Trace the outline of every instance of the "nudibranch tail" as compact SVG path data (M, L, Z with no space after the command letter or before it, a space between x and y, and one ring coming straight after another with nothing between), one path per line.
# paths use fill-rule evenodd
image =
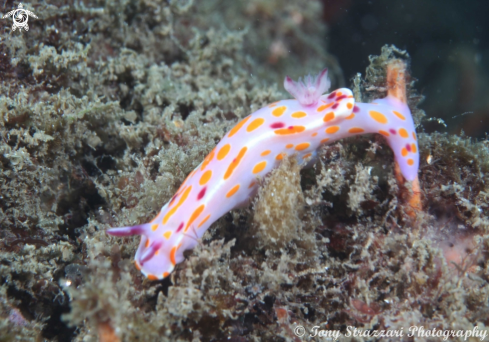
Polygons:
M305 106L313 105L317 104L321 95L328 91L330 87L331 83L328 77L328 69L324 68L319 74L314 77L310 75L304 77L304 83L300 77L297 82L293 81L289 76L286 76L284 80L284 87L293 97L299 101L299 103Z

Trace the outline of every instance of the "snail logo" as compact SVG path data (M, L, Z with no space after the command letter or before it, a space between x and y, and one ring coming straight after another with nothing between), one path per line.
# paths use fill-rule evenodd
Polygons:
M37 19L38 18L35 14L28 10L24 9L22 3L18 4L18 8L13 10L9 12L3 16L4 19L10 17L11 15L13 20L12 31L15 31L18 27L21 31L23 27L27 32L29 30L28 21L28 17L31 16Z

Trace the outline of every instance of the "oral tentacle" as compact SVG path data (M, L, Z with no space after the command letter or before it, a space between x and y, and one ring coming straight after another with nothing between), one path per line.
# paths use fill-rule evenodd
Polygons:
M144 263L149 260L153 258L158 250L162 247L164 241L160 240L156 240L158 241L153 241L150 245L142 255L140 260L139 261L139 262L142 267Z
M111 228L106 231L110 235L119 237L123 237L137 235L143 235L144 231L144 225L138 225L129 227Z

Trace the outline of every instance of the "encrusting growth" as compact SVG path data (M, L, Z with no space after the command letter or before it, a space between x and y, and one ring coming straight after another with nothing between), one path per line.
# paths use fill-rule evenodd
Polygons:
M407 103L406 88L406 64L402 61L397 59L391 61L387 66L387 81L388 95L398 99L400 101L405 104ZM409 196L407 212L410 217L415 217L417 212L418 212L422 209L421 200L421 193L418 175L416 173L416 177L411 182L412 194ZM405 180L404 180L398 164L396 163L394 171L397 179L400 184L404 184Z
M258 179L262 178L278 166L285 156L294 157L301 168L315 161L317 149L323 144L359 134L376 133L383 135L393 151L401 175L408 181L416 183L419 163L417 139L411 112L406 104L403 76L404 68L392 67L389 73L389 96L370 103L356 103L351 89L342 88L325 95L330 85L326 68L315 77L307 76L304 81L296 82L286 76L284 86L296 99L277 101L257 111L242 120L226 134L200 165L191 172L176 193L151 222L134 226L108 229L107 233L116 236L141 235L141 241L135 257L135 265L149 279L162 279L171 273L176 264L184 260L183 252L196 246L198 241L213 222L234 208L247 205L257 192L259 185Z

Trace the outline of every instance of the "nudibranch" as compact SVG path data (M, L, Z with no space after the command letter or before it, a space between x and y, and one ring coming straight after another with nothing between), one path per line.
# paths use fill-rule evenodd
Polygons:
M401 173L407 181L417 181L419 158L416 134L412 116L405 100L389 91L388 96L370 103L356 103L351 89L342 88L323 95L331 87L326 68L315 77L308 76L297 82L286 76L283 87L295 98L273 103L247 116L234 126L196 168L191 172L175 194L151 222L130 227L114 228L107 230L108 234L115 236L141 235L141 240L135 256L135 265L147 278L155 280L167 277L178 263L184 260L183 252L196 246L198 241L213 222L234 208L247 204L256 193L259 186L258 178L262 178L275 168L285 156L294 156L302 167L314 161L317 149L323 144L328 144L340 139L365 133L378 133L385 137L393 152Z

